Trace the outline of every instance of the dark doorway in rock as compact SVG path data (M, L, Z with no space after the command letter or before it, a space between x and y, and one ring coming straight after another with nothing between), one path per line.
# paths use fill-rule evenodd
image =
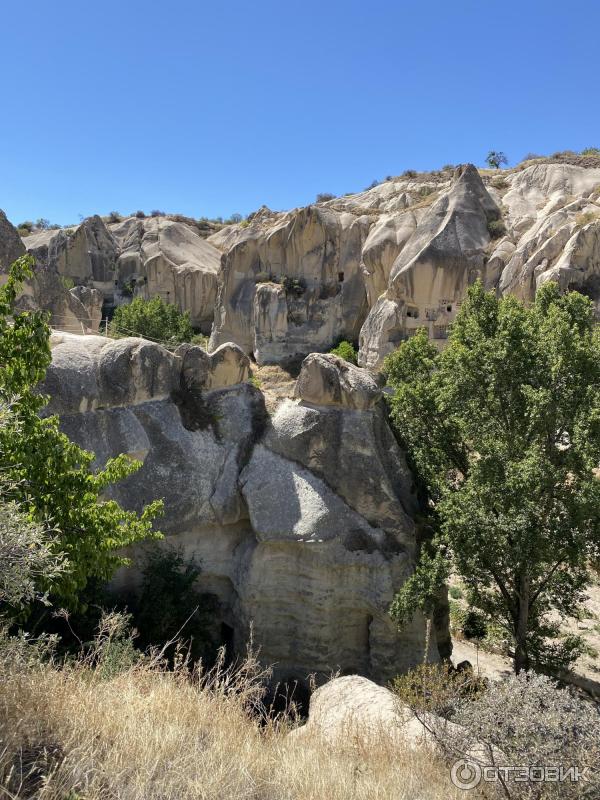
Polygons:
M338 272L338 282L340 282L340 283L344 281L344 273L345 272L342 271Z
M307 718L310 699L310 690L307 683L301 679L292 677L282 681L270 689L267 694L264 701L267 711L273 716L290 712L302 718Z
M225 659L227 664L232 662L234 654L234 641L235 635L234 628L222 621L220 628L220 645L225 648Z

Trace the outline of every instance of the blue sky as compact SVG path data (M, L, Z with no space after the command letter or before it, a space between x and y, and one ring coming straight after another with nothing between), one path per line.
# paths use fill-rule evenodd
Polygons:
M512 165L527 153L600 146L599 53L600 4L596 0L496 2L489 0L297 2L187 2L47 0L2 2L2 45L0 49L0 204L13 222L42 217L66 225L92 213L158 209L198 216L227 216L234 212L245 214L264 204L278 210L310 203L318 192L355 192L385 175L470 161L481 165L489 148L505 150Z

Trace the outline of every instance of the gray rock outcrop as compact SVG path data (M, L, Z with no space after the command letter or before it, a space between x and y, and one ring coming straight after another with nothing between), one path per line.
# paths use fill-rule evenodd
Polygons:
M53 361L41 390L52 396L46 413L59 413L62 429L78 444L96 453L97 465L123 451L143 462L140 471L110 488L108 495L137 510L154 498L164 498L165 516L158 522L167 540L202 561L201 589L216 594L220 603L219 622L233 630L234 647L243 649L252 625L262 661L275 667L275 680L302 679L315 672L320 683L333 671L356 672L382 682L420 662L426 639L424 621L418 615L410 626L399 632L387 613L394 594L412 572L415 554L415 497L412 478L378 401L378 390L369 374L353 366L351 380L339 359L323 356L328 374L339 373L333 383L349 395L355 388L360 403L339 403L336 394L304 395L312 380L300 380L299 399L282 401L269 418L261 392L248 382L249 361L241 349L227 342L210 355L196 347L181 347L173 354L149 341L54 333L51 344ZM115 585L135 587L138 577L134 569L121 571ZM314 357L308 357L305 372L311 375ZM430 657L438 657L433 642Z

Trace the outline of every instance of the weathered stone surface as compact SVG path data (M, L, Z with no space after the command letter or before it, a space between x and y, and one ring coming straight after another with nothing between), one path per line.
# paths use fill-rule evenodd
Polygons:
M359 675L349 675L333 679L316 690L311 697L307 723L293 732L293 736L299 738L317 738L332 746L356 746L393 745L402 747L413 746L434 745L434 740L428 729L442 728L446 723L431 713L427 715L428 727L414 717L410 709L403 705L391 691Z
M421 661L425 640L425 623L419 616L400 633L388 614L389 603L413 568L415 547L414 498L411 476L379 406L365 405L364 410L286 402L270 421L260 392L247 381L247 356L230 344L209 355L195 347L182 347L173 355L154 344L137 339L116 340L55 333L52 338L53 361L41 390L52 395L48 411L60 413L62 429L82 446L96 453L98 466L121 451L144 462L140 470L107 492L126 507L138 509L154 498L164 498L165 514L159 523L169 540L202 561L201 588L219 596L221 621L234 629L234 647L243 648L251 626L264 663L275 664L275 680L302 679L314 671L320 683L334 670L361 673L383 682ZM135 586L139 577L135 569L121 572L115 586Z
M475 167L468 165L457 170L452 186L437 199L425 213L393 264L386 293L380 297L361 331L359 361L361 365L373 368L380 366L383 357L397 347L398 342L419 328L425 327L433 339L443 340L469 284L479 277L483 277L486 249L490 241L488 223L500 217L500 210L486 189Z
M176 350L176 355L181 357L183 366L182 376L186 387L208 391L212 389L222 388L245 382L250 378L250 360L236 344L226 342L210 354L202 348L185 344Z
M131 338L113 340L98 336L80 336L68 334L54 334L51 340L52 354L52 364L42 385L42 391L52 397L48 409L52 413L67 413L92 411L98 408L109 408L135 405L149 401L167 398L179 384L180 365L175 357L161 346L143 339Z
M372 376L365 370L359 368L339 357L329 354L319 354L315 353L308 356L303 362L296 386L295 395L304 401L319 405L337 405L353 409L365 410L372 407L381 397L381 390Z
M0 209L0 280L14 261L26 252L25 246L20 238L16 229L9 221L4 212Z
M135 295L147 298L159 296L164 300L178 305L180 309L189 311L192 324L209 333L213 319L218 273L221 255L217 249L194 232L188 225L161 217L141 219L132 217L109 227L119 247L117 270L117 280L122 287L135 279Z
M246 229L240 227L227 239L220 237L220 245L230 248L224 252L210 350L227 341L234 341L247 353L254 353L259 363L277 363L332 346L340 336L355 340L367 310L366 293L360 267L361 250L370 222L368 218L319 206L312 206L276 216L257 216Z

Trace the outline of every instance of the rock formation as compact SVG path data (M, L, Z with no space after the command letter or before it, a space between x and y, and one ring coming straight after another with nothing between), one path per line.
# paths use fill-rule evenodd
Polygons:
M209 355L198 347L182 346L173 354L148 341L55 333L52 338L52 362L42 389L52 397L46 413L59 413L63 431L84 448L94 451L98 465L122 451L144 462L138 472L109 490L126 507L138 509L154 498L164 497L165 515L159 522L167 541L200 559L202 565L201 588L219 597L221 623L231 634L235 648L244 648L251 624L262 661L275 666L275 680L304 679L314 671L320 683L336 670L361 674L383 682L421 661L426 640L423 620L417 616L411 626L399 633L388 614L389 604L414 565L416 501L410 471L389 427L376 385L369 374L332 356L310 356L300 372L295 399L284 400L269 418L262 393L249 382L248 358L237 345L225 343ZM117 586L135 586L137 575L134 568L118 575ZM438 657L433 640L429 657Z
M204 240L197 226L168 217L130 218L110 225L93 216L75 228L34 234L23 240L38 262L40 288L31 290L31 303L52 310L56 326L64 329L95 328L103 303L105 312L136 295L147 298L158 295L190 312L192 323L211 335L210 350L232 341L260 364L296 363L309 353L328 351L340 338L360 342L359 364L377 371L386 355L422 327L441 348L469 284L480 277L487 288L531 301L542 282L556 280L564 292L575 288L589 295L600 309L600 157L570 157L527 160L512 170L478 170L471 165L390 179L363 192L282 213L262 208L240 224L227 225ZM5 219L0 234L16 252L15 232L8 234ZM68 293L59 278L76 284Z

